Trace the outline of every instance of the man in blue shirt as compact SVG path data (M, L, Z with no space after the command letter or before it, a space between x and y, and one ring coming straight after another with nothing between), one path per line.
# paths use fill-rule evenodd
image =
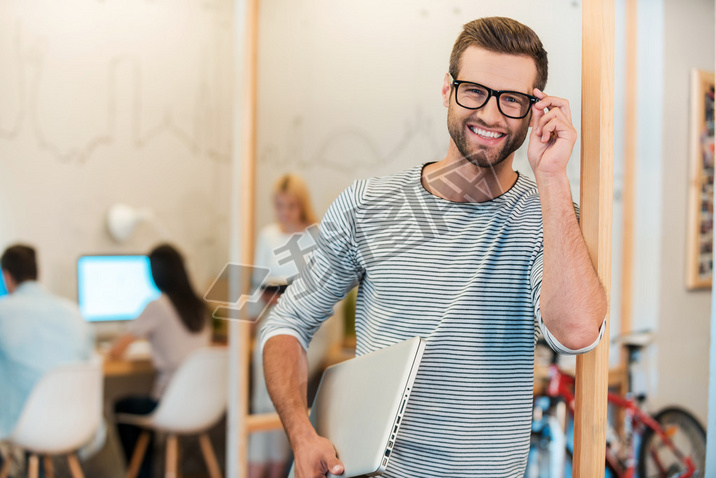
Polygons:
M93 346L93 334L88 324L82 319L77 305L70 301L53 295L37 282L37 266L35 249L25 245L14 245L6 250L0 258L0 266L9 295L0 300L0 440L11 433L33 388L42 376L51 369L66 363L89 360Z

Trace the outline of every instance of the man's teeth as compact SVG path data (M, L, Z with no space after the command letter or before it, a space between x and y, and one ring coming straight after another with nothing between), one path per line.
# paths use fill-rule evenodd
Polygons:
M469 129L474 133L480 136L485 138L492 139L498 138L504 136L504 135L505 134L501 133L492 132L480 129L475 127L469 126Z

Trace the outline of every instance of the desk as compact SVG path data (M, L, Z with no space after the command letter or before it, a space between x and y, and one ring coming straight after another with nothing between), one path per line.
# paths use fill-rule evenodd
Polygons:
M137 340L130 344L123 358L114 359L107 356L112 344L108 342L98 344L97 353L104 358L103 369L105 377L114 377L151 374L155 372L152 362L151 353L151 345L145 340Z
M105 377L119 377L124 376L153 374L155 370L153 366L149 344L145 341L137 341L131 344L125 356L119 359L108 358L107 354L109 347L98 347L97 352L104 358L103 369ZM226 347L226 344L221 342L213 342L210 347Z
M152 363L151 358L134 358L110 359L105 357L103 366L104 376L107 377L113 377L134 375L147 374L153 374L155 370Z

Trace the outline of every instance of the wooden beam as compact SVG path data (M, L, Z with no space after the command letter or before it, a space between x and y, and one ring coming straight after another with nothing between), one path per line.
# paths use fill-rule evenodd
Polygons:
M283 425L278 414L276 413L265 413L263 414L255 414L247 416L247 422L246 424L248 433L252 433L264 431L279 430L283 430ZM310 416L310 407L306 412Z
M613 155L614 41L614 0L583 0L582 75L581 170L581 227L594 265L609 297L611 265L612 177ZM574 452L573 475L578 478L604 477L605 463L609 335L608 320L607 329L603 339L595 350L577 358L575 429L574 434L575 448Z
M242 98L243 114L241 139L242 143L241 194L241 264L253 264L255 236L254 230L255 202L257 107L257 77L259 0L246 0L246 22L244 54L244 77ZM240 402L239 409L243 415L239 428L241 436L239 444L239 470L238 478L246 478L248 474L248 452L249 430L248 425L249 405L251 345L251 324L245 319L239 322L239 340ZM248 294L251 285L248 280L242 280L242 293ZM241 315L246 319L247 310L243 310Z
M634 240L635 195L637 148L637 65L638 58L637 35L638 22L637 13L637 0L626 0L625 28L626 32L625 81L625 94L624 139L625 143L624 158L623 205L623 223L621 277L620 334L624 335L632 331L633 287L633 272L634 260L633 256ZM624 347L621 352L620 362L625 368L628 361Z
M257 86L258 28L259 0L243 0L234 3L235 13L236 45L234 78L237 86L234 104L234 124L237 131L233 152L230 257L230 261L252 265L254 253L254 227L256 148ZM249 322L242 320L229 323L230 373L229 407L227 421L227 476L246 478L248 474L248 436L247 419L249 411L249 378L251 331ZM249 281L241 280L239 284L230 283L229 288L246 293L249 289ZM243 44L243 50L238 46Z
M254 414L247 417L247 427L248 433L252 433L261 431L278 430L282 430L283 426L277 413L267 413L265 414Z

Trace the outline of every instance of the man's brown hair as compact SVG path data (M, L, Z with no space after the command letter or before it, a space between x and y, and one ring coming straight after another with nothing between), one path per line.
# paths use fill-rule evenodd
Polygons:
M548 69L547 53L543 47L541 41L535 32L530 28L512 19L504 17L488 17L474 20L464 25L463 30L458 37L455 43L450 57L449 72L454 79L460 79L457 77L460 67L461 54L470 46L477 46L493 52L514 55L521 55L530 57L535 61L537 74L534 86L542 91L547 83Z

